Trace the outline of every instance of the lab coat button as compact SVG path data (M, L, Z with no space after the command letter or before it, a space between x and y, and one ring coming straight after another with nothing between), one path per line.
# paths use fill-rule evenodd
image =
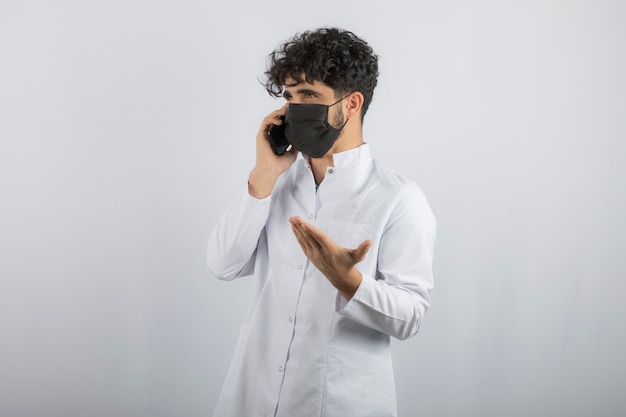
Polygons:
M283 371L283 367L281 366L279 366L278 369L279 372L282 372Z
M293 322L293 316L290 316L289 315L288 320L290 323Z
M333 174L334 172L334 170L333 169L329 169L328 172L329 174Z
M309 220L311 220L315 217L312 215L310 215L308 216Z
M298 270L302 270L303 266L301 265L299 265L297 266Z

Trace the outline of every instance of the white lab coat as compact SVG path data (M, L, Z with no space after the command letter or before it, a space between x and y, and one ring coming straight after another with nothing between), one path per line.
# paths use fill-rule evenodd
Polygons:
M249 308L223 389L215 411L215 417L252 417L271 416L380 417L396 415L396 397L390 351L390 335L400 340L415 335L430 301L429 294L433 286L432 264L435 235L435 220L425 197L416 184L383 167L371 157L369 145L365 144L357 148L334 155L334 167L329 167L317 193L308 160L300 156L279 178L270 197L258 200L243 192L223 215L210 236L208 250L208 263L211 273L218 278L227 280L250 275L255 286ZM351 300L347 302L304 255L292 232L288 219L292 216L299 216L321 229L340 245L354 249L367 238L373 241L366 258L356 266L363 275L362 283Z

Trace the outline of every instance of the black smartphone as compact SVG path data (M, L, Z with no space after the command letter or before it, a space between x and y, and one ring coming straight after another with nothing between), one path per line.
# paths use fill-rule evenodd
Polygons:
M277 155L283 155L287 150L291 146L285 135L285 123L284 125L285 116L278 117L283 121L283 125L273 125L270 127L268 135L270 144L273 151Z

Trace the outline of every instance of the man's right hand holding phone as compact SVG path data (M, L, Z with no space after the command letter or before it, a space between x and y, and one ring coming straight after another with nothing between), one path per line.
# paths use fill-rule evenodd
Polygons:
M264 118L256 137L256 164L250 174L248 182L248 191L251 196L259 199L264 198L270 195L277 179L296 159L298 151L293 148L293 147L280 156L275 154L268 139L268 135L270 128L274 125L281 125L285 122L279 118L285 114L288 103L278 110L274 111Z

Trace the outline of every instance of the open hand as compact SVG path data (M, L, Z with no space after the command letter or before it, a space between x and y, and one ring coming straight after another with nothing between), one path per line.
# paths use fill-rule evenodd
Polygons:
M340 292L347 300L351 299L361 283L362 275L354 266L364 259L372 243L371 239L364 241L355 249L344 248L335 243L331 238L319 229L296 216L289 218L294 233L305 255Z

